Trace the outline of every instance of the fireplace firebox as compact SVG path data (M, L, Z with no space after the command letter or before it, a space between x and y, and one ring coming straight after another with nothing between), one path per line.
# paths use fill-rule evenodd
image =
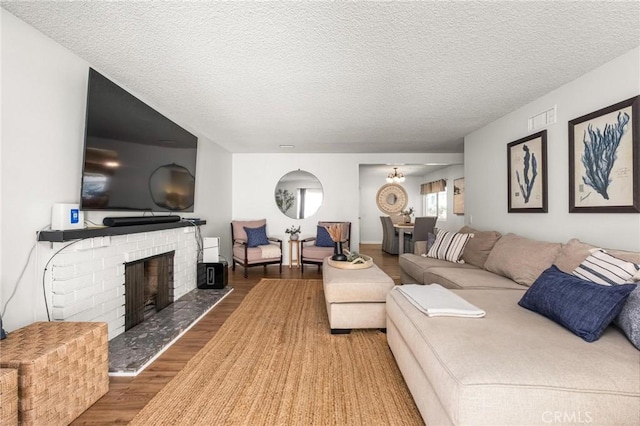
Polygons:
M169 252L125 264L125 332L174 302L173 288L173 267L175 251Z

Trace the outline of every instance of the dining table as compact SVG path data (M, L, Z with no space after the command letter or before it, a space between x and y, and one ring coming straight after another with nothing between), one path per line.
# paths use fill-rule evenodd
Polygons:
M414 223L397 223L393 226L398 232L398 255L404 254L404 238L405 234L412 234L414 229Z

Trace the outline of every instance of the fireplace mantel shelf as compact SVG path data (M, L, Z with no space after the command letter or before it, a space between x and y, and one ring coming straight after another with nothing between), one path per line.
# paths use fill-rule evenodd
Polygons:
M80 229L60 231L41 231L37 241L54 242L62 242L90 238L106 236L122 235L162 230L186 227L197 225L198 226L206 224L206 220L184 221L165 223L157 223L140 225L109 227L96 227Z

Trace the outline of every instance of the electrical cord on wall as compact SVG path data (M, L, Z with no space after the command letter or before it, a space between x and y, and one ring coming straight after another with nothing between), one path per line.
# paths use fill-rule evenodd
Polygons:
M86 226L87 222L88 224L98 227L103 226L101 225L96 223L88 219L85 219L84 221Z
M50 258L45 265L42 276L42 284L43 296L45 304L46 314L47 312L47 318L50 323L51 319L47 299L46 287L45 282L45 278L48 266L55 256L68 247L79 242L80 242L85 240L89 238L84 238L72 241L61 248L54 253Z
M20 273L20 274L15 283L12 291L9 297L5 302L3 306L2 310L0 314L0 318L4 317L9 303L15 295L19 286L19 284L25 272L33 254L38 242L40 233L46 229L50 228L50 225L47 225L36 232L36 240L34 244L31 248L28 255L27 259Z
M1 316L5 315L7 307L9 303L15 295L19 286L19 284L26 270L37 244L34 244L31 248L28 255L27 259L24 265L18 278L15 283L11 294L4 304L2 311Z
M201 231L200 226L199 224L195 223L195 220L188 219L184 219L182 220L190 224L194 227L195 231L195 237L197 245L197 259L198 263L202 258L203 252L203 244Z
M203 239L200 226L199 225L195 225L196 233L197 253L197 258L198 260L202 258L203 254L204 247L203 246Z

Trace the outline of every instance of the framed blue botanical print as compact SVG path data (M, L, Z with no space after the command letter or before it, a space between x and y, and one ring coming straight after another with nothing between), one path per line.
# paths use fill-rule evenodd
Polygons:
M508 213L548 213L547 178L547 131L545 130L507 144L508 174Z
M638 105L640 95L569 121L569 213L640 213L640 163Z

